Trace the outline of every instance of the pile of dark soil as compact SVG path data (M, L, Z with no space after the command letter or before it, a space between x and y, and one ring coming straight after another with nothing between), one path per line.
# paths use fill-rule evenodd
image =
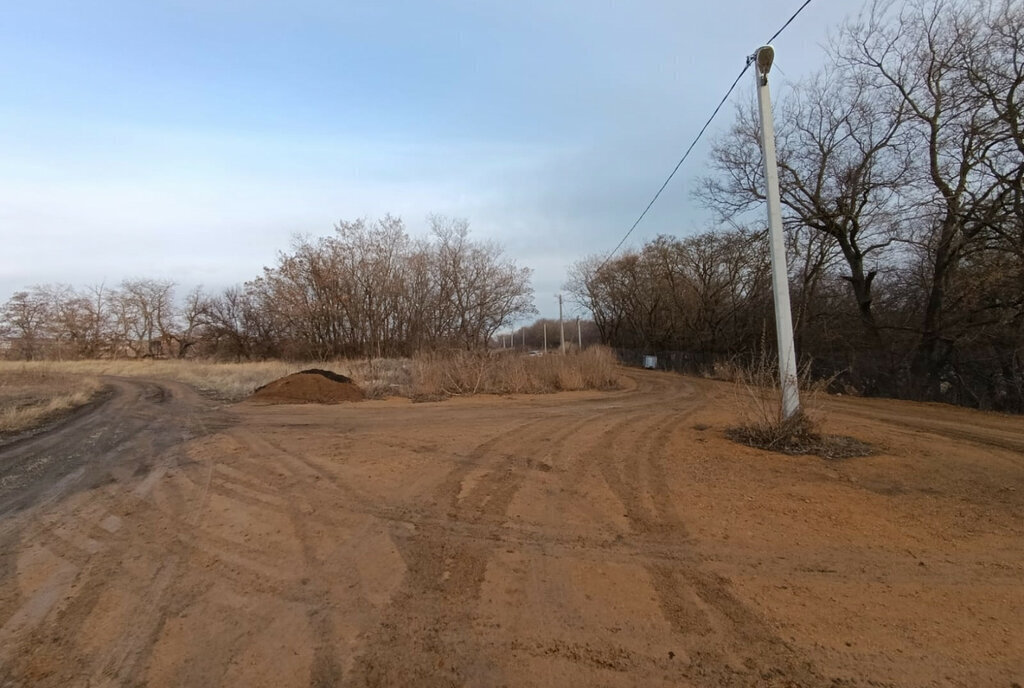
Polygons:
M273 404L300 404L304 403L331 404L344 402L361 401L365 398L362 390L349 378L330 371L318 369L308 369L282 378L260 387L250 396L250 400Z

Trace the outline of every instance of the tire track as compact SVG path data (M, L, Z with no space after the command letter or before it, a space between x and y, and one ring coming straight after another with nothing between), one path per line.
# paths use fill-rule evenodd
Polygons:
M699 560L691 556L657 561L641 560L655 590L663 614L680 640L686 662L674 664L678 679L706 686L812 686L825 684L767 625L762 619L728 592L728 581L701 569ZM699 395L692 398L679 397L641 413L632 413L609 427L602 438L591 447L591 456L599 465L607 485L620 500L634 535L654 534L675 546L670 551L686 552L690 538L668 486L666 464L673 459L667 447L678 445L671 439L698 408Z
M442 507L450 521L482 526L491 537L453 538L441 522L417 520L414 532L393 527L392 536L406 564L406 577L384 613L381 624L354 662L353 673L344 680L348 686L390 686L394 685L443 686L501 682L504 658L501 648L491 647L473 638L472 630L486 569L503 536L508 506L536 464L523 456L548 439L554 454L589 421L584 418L565 424L565 417L543 417L519 424L477 445L468 455L469 461L460 462L425 503ZM483 472L473 484L466 486L471 473Z
M39 564L64 573L24 597L11 585L17 577L13 554L0 569L6 609L42 610L5 645L12 659L0 663L0 682L35 683L31 677L48 676L52 685L86 681L96 685L130 683L139 676L167 612L173 609L173 589L186 553L168 528L181 514L167 514L152 494L169 469L187 462L182 445L190 438L208 432L211 425L230 421L188 388L171 383L105 378L114 391L108 402L48 433L0 450L2 473L9 478L0 492L0 539L32 543ZM133 580L123 594L134 595L135 606L115 638L100 652L92 655L82 647L89 637L88 625L110 585L120 575L121 562L136 561L145 556L158 563L149 577ZM51 666L76 667L73 673L55 673ZM149 533L146 541L135 536L141 529ZM125 514L130 514L131 528L125 528ZM9 619L25 615L15 610Z
M410 489L381 497L364 485L354 471L333 467L331 455L296 451L255 423L234 427L176 385L132 386L129 406L105 416L116 429L100 431L86 450L106 452L97 466L67 473L0 520L0 546L24 552L31 542L54 559L54 579L32 595L47 608L26 606L13 581L18 575L16 559L0 551L0 591L5 621L24 608L9 648L14 664L0 664L0 684L139 685L156 680L149 667L163 657L167 680L224 679L232 663L259 651L260 596L296 615L297 642L309 646L309 685L447 686L512 683L521 667L509 663L521 656L554 657L597 670L631 671L699 685L815 685L816 680L753 612L728 592L728 581L702 570L672 493L671 448L681 443L680 423L700 404L699 393L676 377L638 373L636 389L568 404L516 404L505 418L490 411L482 416L488 430L467 452L416 440L394 446L396 454L427 452L420 458L447 466L415 484L434 486L409 497ZM588 645L569 640L542 648L489 629L481 615L483 586L493 566L509 566L498 552L514 553L542 564L548 558L591 564L615 563L644 567L666 620L686 652L686 663L649 656L608 636ZM237 630L211 647L193 647L186 666L163 646L168 628L171 647L212 612L221 617L209 620ZM609 487L608 504L622 503L623 522L574 488L583 472ZM516 498L552 493L543 518L523 523L509 517ZM555 510L568 498L591 523L575 530L563 527ZM412 438L418 426L374 418L366 438L397 430ZM98 649L87 644L91 629L114 627L113 636ZM120 618L105 607L113 582L125 607ZM393 564L393 583L377 585L367 577ZM411 411L430 434L432 414ZM370 575L358 566L362 555L376 559ZM223 433L183 448L185 442L217 430ZM560 484L568 488L569 498L551 491ZM86 495L80 490L94 483L101 488ZM470 406L465 419L480 419ZM586 617L570 610L575 624ZM412 470L406 456L399 470ZM127 397L115 397L111 410Z

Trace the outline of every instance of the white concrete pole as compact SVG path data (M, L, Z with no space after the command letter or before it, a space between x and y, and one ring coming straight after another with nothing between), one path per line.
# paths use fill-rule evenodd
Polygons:
M761 130L761 141L764 164L773 289L782 402L782 415L785 420L798 413L800 409L798 382L785 249L781 213L781 207L773 119L768 78L775 52L771 46L763 46L755 54L755 73Z
M543 350L546 355L547 352L548 345L547 338L547 325L546 320L543 323Z

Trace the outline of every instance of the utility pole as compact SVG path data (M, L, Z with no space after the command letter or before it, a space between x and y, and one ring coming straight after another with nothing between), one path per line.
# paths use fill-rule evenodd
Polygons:
M582 344L581 323L579 315L576 320L577 320L578 340L578 346L580 351L582 351Z
M563 301L561 292L558 296L559 304L559 318L561 338L560 339L561 352L564 356L565 352L565 336L562 305Z
M547 338L547 323L545 319L543 322L543 350L546 355L547 352L548 345Z
M756 84L760 118L761 141L764 164L772 275L780 380L782 395L782 417L787 420L800 412L798 382L785 249L781 215L781 207L773 119L768 77L774 58L774 49L770 46L762 46L754 54Z

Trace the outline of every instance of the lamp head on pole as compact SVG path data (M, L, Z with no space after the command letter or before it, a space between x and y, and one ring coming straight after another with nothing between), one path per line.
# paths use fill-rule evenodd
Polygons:
M767 45L759 48L755 53L754 57L758 72L761 76L765 85L767 82L767 76L771 69L775 55L773 46Z

